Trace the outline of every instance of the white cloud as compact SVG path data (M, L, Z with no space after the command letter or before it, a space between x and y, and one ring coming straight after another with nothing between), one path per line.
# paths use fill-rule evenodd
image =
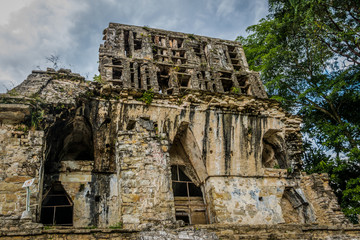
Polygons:
M32 3L33 0L12 0L10 1L6 1L6 2L1 4L0 11L0 25L4 25L5 24L9 21L10 17L12 14L13 13L28 5Z
M235 0L224 0L219 2L218 7L216 11L216 15L220 17L227 17L233 15L233 11L235 10Z
M43 64L45 57L58 52L63 52L69 49L73 37L68 33L73 24L71 20L74 15L82 9L82 6L69 1L57 0L47 1L35 0L10 15L10 19L7 23L0 26L0 83L8 87L12 87L11 82L18 83L22 81L37 65Z

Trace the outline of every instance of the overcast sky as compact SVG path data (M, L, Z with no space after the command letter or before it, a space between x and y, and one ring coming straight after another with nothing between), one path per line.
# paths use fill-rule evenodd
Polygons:
M245 29L249 26L255 24L267 14L267 0L127 0L1 0L0 5L0 92L5 92L6 88L10 89L21 82L30 74L32 69L44 69L53 65L45 59L52 55L60 57L60 66L81 74L89 79L98 73L98 49L102 41L102 30L107 27L109 22L114 22L133 25L144 26L233 40L239 35L246 35Z

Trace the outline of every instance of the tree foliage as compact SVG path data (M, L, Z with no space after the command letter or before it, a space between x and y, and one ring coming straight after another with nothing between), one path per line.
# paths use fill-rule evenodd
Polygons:
M258 24L248 27L250 36L237 38L243 44L251 70L259 71L270 96L275 99L279 100L286 109L302 116L304 120L303 129L304 133L315 141L310 144L304 144L306 151L304 158L306 170L310 172L327 172L330 176L332 185L346 214L355 221L355 215L360 213L359 190L360 176L360 77L360 13L359 4L354 0L269 0L269 15Z

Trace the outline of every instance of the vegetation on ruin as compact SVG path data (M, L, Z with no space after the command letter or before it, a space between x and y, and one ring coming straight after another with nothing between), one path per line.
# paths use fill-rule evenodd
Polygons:
M232 87L231 90L231 92L235 94L239 94L240 92L240 88L234 87Z
M194 34L188 34L188 38L194 40L196 40L196 38Z
M17 131L21 131L25 133L25 134L29 132L29 130L28 126L24 125L25 124L21 124L19 125L14 129Z
M251 26L247 29L251 34L247 37L238 37L238 41L242 42L251 69L261 72L261 77L271 97L281 102L284 108L303 117L304 121L302 130L307 137L314 140L307 140L304 145L305 151L304 157L305 169L308 173L319 172L329 173L331 184L338 198L344 213L354 222L358 221L356 214L360 214L360 80L360 11L356 0L311 0L307 1L291 0L269 0L269 15L258 24Z
M99 75L95 74L93 78L93 81L97 82L101 84L103 84L104 83L102 79L100 73Z
M96 229L98 227L93 225L91 226L86 227L86 229Z
M116 223L115 225L108 227L111 229L122 229L123 227L123 223L121 222Z
M150 105L153 100L154 96L154 94L153 89L148 89L150 90L147 90L143 93L141 98L137 99L141 101L142 101L148 105Z
M44 230L49 230L55 228L55 226L45 225L44 228Z
M39 129L41 123L42 123L44 116L44 110L43 110L36 109L32 111L31 116L31 127L34 131L35 130Z
M8 91L7 94L9 94L11 96L16 96L20 94L14 89L12 89Z

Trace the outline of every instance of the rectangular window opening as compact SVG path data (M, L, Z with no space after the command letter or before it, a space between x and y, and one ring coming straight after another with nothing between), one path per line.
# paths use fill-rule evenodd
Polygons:
M142 49L142 41L137 39L135 39L134 42L134 50L138 50Z
M141 89L142 88L141 73L140 68L140 64L137 68L138 74L138 80L137 78L138 82L138 88ZM136 71L136 69L133 70Z
M130 57L130 51L129 36L129 30L124 30L124 48L126 57Z
M169 76L167 75L161 75L161 74L159 71L157 74L158 83L160 92L163 94L164 94L168 93L166 92L169 87L169 83L168 85L169 80Z
M135 74L134 63L132 62L130 62L130 74L131 86L134 87L135 87Z
M185 58L185 51L180 51L180 57Z
M113 80L120 80L122 75L122 69L120 68L114 67L113 70Z
M188 87L189 85L190 80L190 76L184 75L178 75L179 80L181 88L182 87Z
M141 39L137 39L137 33L135 32L133 32L134 46L134 50L138 50L142 49L142 41Z
M131 86L134 87L135 87L135 83L134 74L135 73L131 72Z
M230 80L222 79L221 81L223 86L224 92L230 92L232 87L233 87L233 83L232 80Z

